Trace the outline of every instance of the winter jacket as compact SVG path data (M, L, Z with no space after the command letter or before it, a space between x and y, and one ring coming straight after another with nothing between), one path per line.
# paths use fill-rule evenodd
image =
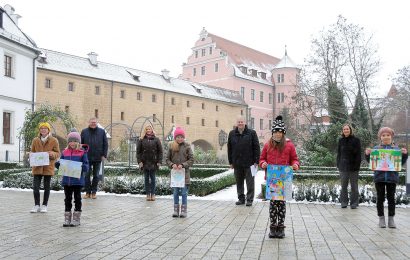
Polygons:
M32 153L39 152L51 152L50 156L49 157L49 165L45 166L36 166L32 167L32 174L35 175L42 175L53 176L54 174L55 166L55 162L59 157L60 153L59 144L57 139L51 136L51 133L43 144L39 136L33 139L31 146L31 151Z
M234 168L241 167L249 167L254 164L258 164L260 155L260 150L259 141L257 135L255 131L245 126L243 133L241 135L237 127L229 133L227 146L228 150L228 158L229 164L233 165Z
M360 139L354 136L350 135L348 137L344 137L340 138L338 142L337 159L337 167L340 172L351 172L360 170L361 158L361 144Z
M285 146L281 152L279 149L274 149L270 147L269 140L264 146L259 160L259 164L261 168L264 161L268 164L279 165L287 165L291 166L296 165L300 166L300 164L297 156L295 147L293 143L292 143L290 139L286 139L286 141Z
M80 178L69 177L67 176L63 176L61 183L62 186L84 186L85 182L84 176L89 170L89 164L87 156L87 151L83 149L75 150L68 148L66 148L62 153L60 159L70 160L73 161L82 162L82 170ZM60 164L60 162L56 162L56 167L59 168Z
M182 142L179 146L179 151L175 152L172 149L172 143L171 141L168 145L169 149L167 154L166 163L170 168L172 168L173 164L178 164L176 165L182 164L184 169L185 169L185 185L190 184L190 172L189 168L193 165L194 161L193 154L190 144L186 142Z
M162 147L161 142L156 136L144 136L144 138L140 139L138 143L137 150L137 159L138 163L143 163L143 169L146 170L155 170L159 169L157 164L162 162L163 156L163 151Z
M395 171L374 171L374 182L376 183L380 182L391 183L399 183L399 173ZM396 146L388 145L379 145L372 148L375 149L389 149L400 150L400 148ZM403 154L402 152L402 158L401 162L403 166L406 162L408 158L408 154ZM367 163L368 162L370 162L370 153L369 155L365 155Z
M101 162L101 158L103 155L106 159L107 157L108 147L108 143L105 131L104 129L98 127L94 128L88 128L82 129L81 136L81 142L82 144L86 144L89 146L89 150L87 155L89 160L89 162Z

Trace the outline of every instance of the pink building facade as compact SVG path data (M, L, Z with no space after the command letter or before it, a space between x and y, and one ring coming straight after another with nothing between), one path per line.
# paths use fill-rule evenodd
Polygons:
M287 55L280 59L239 44L212 34L203 29L200 34L199 38L192 49L192 53L188 58L187 62L183 64L183 70L181 78L196 82L202 83L232 90L239 92L249 107L248 111L245 111L243 116L246 118L248 126L256 131L261 142L267 141L271 135L271 125L274 118L278 115L282 113L284 108L290 108L293 106L292 98L298 90L297 83L298 75L300 71ZM232 127L235 123L235 117L232 120Z

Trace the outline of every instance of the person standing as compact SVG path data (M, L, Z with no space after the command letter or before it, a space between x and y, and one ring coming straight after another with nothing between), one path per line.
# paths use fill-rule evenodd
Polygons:
M254 166L257 167L259 161L260 151L259 141L256 132L248 127L245 123L244 117L240 116L237 120L235 129L231 130L228 136L228 141L227 145L228 151L228 160L231 168L233 168L236 181L238 200L235 205L241 205L245 204L245 198L246 200L246 206L252 206L255 188L254 177L251 172L250 166ZM247 191L246 198L244 192L244 181L246 180Z
M105 131L97 126L97 119L94 117L90 119L88 128L83 129L81 133L81 143L89 146L88 156L89 164L89 170L85 177L85 188L86 194L84 195L84 199L92 198L93 199L97 199L96 194L98 186L98 175L103 160L107 158L108 147L108 143ZM91 184L91 173L93 177Z
M50 124L46 122L39 123L39 136L35 137L32 142L31 147L31 153L43 152L47 152L49 156L49 165L41 166L36 166L32 167L33 181L33 192L35 205L30 212L34 213L38 212L45 213L47 212L47 208L50 191L50 186L51 178L54 174L55 165L55 161L59 158L60 153L59 144L57 139L51 135L51 128ZM40 187L42 178L44 181L44 194L42 206L40 208Z
M146 201L155 201L155 184L156 186L155 174L159 167L162 161L163 157L163 151L161 142L157 136L156 138L152 125L147 125L144 129L143 135L142 136L138 143L137 150L137 161L141 170L143 170L145 179Z
M375 186L377 194L376 202L377 208L377 212L379 219L379 228L385 228L386 226L384 211L384 204L387 193L388 209L388 228L396 228L396 225L394 221L395 211L395 200L396 186L399 181L399 173L396 171L374 171L374 178ZM394 133L393 129L386 127L381 127L378 132L378 136L381 142L381 144L374 147L374 149L401 150L402 156L401 160L401 164L404 165L408 158L408 152L406 148L400 148L395 145L393 141ZM367 163L370 161L370 157L371 149L366 147L365 154Z
M361 144L360 139L354 136L352 128L349 124L344 124L342 131L342 137L338 140L337 157L337 168L339 169L341 182L341 192L340 196L341 208L346 208L348 204L349 200L348 195L348 184L350 179L351 192L350 201L350 205L351 209L357 209L359 202L358 179L358 174L360 169L361 159Z

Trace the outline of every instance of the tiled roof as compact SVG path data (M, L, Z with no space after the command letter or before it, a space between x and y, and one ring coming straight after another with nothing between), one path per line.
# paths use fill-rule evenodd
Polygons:
M238 92L210 86L208 85L196 83L176 78L165 79L162 75L135 69L107 63L97 61L97 67L91 64L89 59L45 49L40 50L44 53L39 57L45 57L46 62L41 62L41 58L37 65L38 68L88 77L121 83L161 90L199 97L231 103L235 104L246 105Z

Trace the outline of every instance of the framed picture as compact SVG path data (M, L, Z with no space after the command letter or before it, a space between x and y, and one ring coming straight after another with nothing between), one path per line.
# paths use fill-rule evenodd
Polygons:
M266 191L265 197L266 199L281 200L292 200L292 188L293 174L293 170L291 166L279 165L271 165L270 163L267 167Z
M69 160L61 159L59 160L60 164L58 172L58 175L66 176L70 177L79 178L81 177L82 166L82 162L73 161Z
M29 161L31 167L36 166L44 166L49 165L49 156L48 152L37 152L35 153L30 153Z
M183 168L179 170L171 169L171 187L184 187L185 185L185 169Z
M374 171L401 171L402 161L402 155L401 150L383 149L373 149L370 154L370 159L369 168Z

